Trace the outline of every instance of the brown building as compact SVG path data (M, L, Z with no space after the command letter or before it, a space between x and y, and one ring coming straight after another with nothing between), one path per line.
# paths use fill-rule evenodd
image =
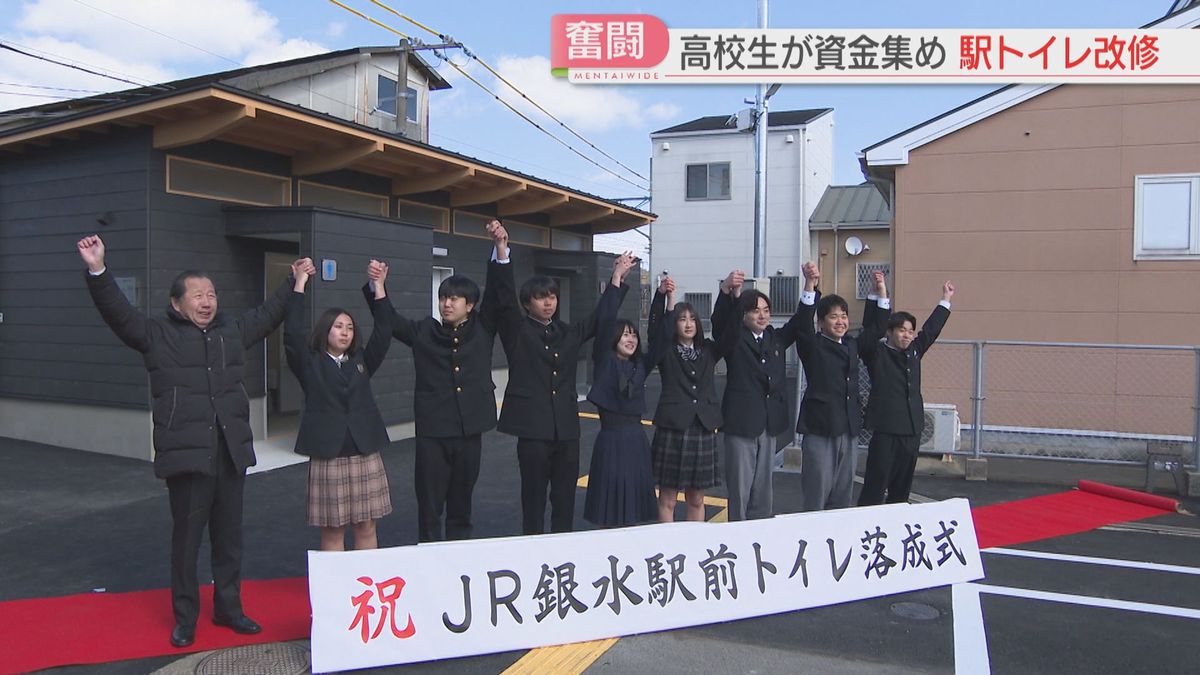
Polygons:
M939 298L941 283L951 278L959 288L944 339L986 340L983 427L996 437L1037 431L1077 443L1071 451L1092 452L1102 437L1113 442L1113 459L1136 462L1152 439L1186 445L1196 454L1196 385L1200 360L1190 346L1200 344L1200 173L1200 85L1062 85L1030 84L1007 86L865 149L861 157L864 174L888 200L894 214L891 233L894 306L923 318ZM926 401L957 404L965 422L971 423L972 347L949 344L935 348L925 382ZM1191 30L1200 24L1200 4L1180 2L1173 13L1147 27ZM1180 345L1178 351L992 344L995 340L1124 345ZM1117 448L1117 443L1141 443L1139 452ZM1060 452L1044 442L1036 452Z
M871 274L878 269L890 275L891 261L890 226L891 214L885 201L877 189L868 182L860 185L828 187L818 203L809 222L809 229L812 240L811 250L822 271L821 289L827 293L836 293L846 299L849 306L852 327L861 325L864 303L871 286Z

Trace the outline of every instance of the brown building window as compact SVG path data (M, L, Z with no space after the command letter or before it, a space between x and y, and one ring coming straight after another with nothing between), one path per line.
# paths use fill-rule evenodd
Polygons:
M1139 175L1135 178L1134 259L1155 259L1188 258L1200 255L1200 175L1190 174Z

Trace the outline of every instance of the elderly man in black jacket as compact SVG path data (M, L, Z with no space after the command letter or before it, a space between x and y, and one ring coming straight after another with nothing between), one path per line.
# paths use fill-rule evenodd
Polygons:
M243 487L246 469L256 463L249 420L249 402L244 385L246 349L266 338L281 322L293 281L287 279L266 303L236 319L219 312L216 291L210 278L202 272L185 271L173 282L165 318L147 317L129 303L105 267L105 247L100 237L92 235L77 242L77 250L88 268L84 275L93 301L105 322L124 343L142 353L150 379L156 476L166 479L173 522L171 566L172 598L176 625L170 636L171 645L182 648L193 644L199 609L199 584L195 566L205 526L210 528L214 585L214 623L244 634L259 633L262 628L244 614L240 597ZM304 269L315 272L312 261L306 258L292 263L293 272Z
M908 501L924 423L923 398L921 392L921 360L936 340L950 315L950 301L956 289L949 280L943 285L941 299L917 334L914 315L907 312L898 312L888 316L891 307L883 274L876 271L874 281L877 302L866 302L862 340L864 349L863 358L871 375L872 385L866 413L866 426L874 431L869 447L864 483L858 505L874 505L886 503L902 503Z
M806 386L797 423L797 431L803 435L801 482L803 510L808 511L849 507L852 503L854 474L857 461L858 435L863 425L858 381L862 343L849 334L848 306L844 299L834 293L821 298L816 290L821 274L814 263L803 265L805 288L801 295L801 314L805 316L797 343L797 351L804 368ZM818 328L814 331L813 316L815 310Z

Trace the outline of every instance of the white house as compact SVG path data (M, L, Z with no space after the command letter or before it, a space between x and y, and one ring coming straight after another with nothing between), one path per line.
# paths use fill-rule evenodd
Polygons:
M735 116L707 116L652 133L651 209L659 216L651 228L651 251L654 276L668 270L685 297L703 313L711 306L719 280L735 267L751 272L753 264L754 179L754 134L736 129ZM808 223L824 190L831 184L833 168L833 109L819 109L770 112L767 143L766 274L798 277L802 263L811 257Z

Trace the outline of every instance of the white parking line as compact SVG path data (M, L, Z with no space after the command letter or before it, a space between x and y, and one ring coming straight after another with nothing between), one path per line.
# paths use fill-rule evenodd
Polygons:
M1005 596L1095 607L1155 614L1193 619L1200 619L1200 609L1196 609L1095 597L1051 592L974 583L954 585L954 591L959 592L959 586L973 587L980 594L985 593Z
M980 592L975 584L961 583L952 586L953 633L955 673L973 675L990 673L990 663L986 635L979 596Z
M1040 559L1108 566L1143 570L1195 575L1200 575L1200 568L1138 561L1072 555L1038 551L1003 548L987 548L982 553Z

